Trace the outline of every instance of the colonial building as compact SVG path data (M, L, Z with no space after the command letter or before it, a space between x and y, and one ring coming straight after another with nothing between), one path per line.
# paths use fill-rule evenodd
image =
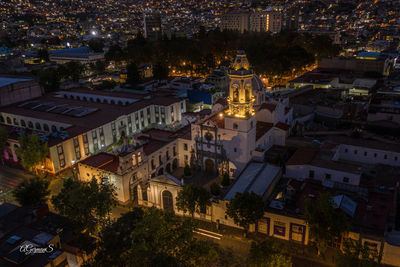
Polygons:
M228 73L230 80L228 103L228 108L220 112L216 112L192 125L192 137L195 144L196 157L193 159L192 164L204 170L216 172L229 172L231 176L241 171L252 158L256 150L260 151L264 151L274 144L284 145L286 136L289 134L292 113L290 108L285 105L286 103L267 98L265 88L259 78L256 76L251 68L244 51L239 51ZM274 106L273 110L267 114L264 110L270 106Z
M12 155L11 161L18 161L15 151L19 134L24 134L28 131L36 131L41 139L48 142L49 152L49 157L40 169L52 173L57 173L92 155L109 150L125 136L130 136L141 131L146 128L178 129L183 126L181 122L182 118L182 113L186 112L186 105L185 100L167 95L96 92L88 90L77 89L68 91L58 91L33 100L21 102L17 105L8 106L0 109L0 123L8 127L10 136L8 152L5 157Z

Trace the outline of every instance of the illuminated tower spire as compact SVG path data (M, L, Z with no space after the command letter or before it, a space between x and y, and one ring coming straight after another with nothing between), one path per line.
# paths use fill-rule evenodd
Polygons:
M254 115L253 103L255 99L252 92L252 86L253 70L250 69L250 65L244 51L240 50L237 54L236 58L231 67L228 74L230 78L230 84L228 101L229 105L229 109L227 111L227 115L236 117L241 118L247 118Z

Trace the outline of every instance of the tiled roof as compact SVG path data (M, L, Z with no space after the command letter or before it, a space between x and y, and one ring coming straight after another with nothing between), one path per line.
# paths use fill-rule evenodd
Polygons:
M285 123L280 122L278 123L274 126L285 131L288 131L290 129L290 125L289 125Z
M273 125L272 123L268 123L259 121L257 121L256 126L256 140L257 140L267 133L272 127L273 129Z
M274 112L277 106L277 104L271 103L263 103L259 108L259 110L266 109L268 109L271 113Z

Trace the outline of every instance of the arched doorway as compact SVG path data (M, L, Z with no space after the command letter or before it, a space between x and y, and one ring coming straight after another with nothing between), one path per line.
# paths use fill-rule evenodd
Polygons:
M169 162L166 166L166 171L167 173L171 173L171 165Z
M162 167L160 170L159 168L158 175L163 175L164 174L164 170Z
M215 171L214 162L214 161L210 159L206 159L205 164L205 170L209 173L213 173Z
M166 190L162 193L163 206L163 210L169 212L174 212L173 201L172 193L170 191Z
M176 158L173 160L172 167L172 169L175 170L178 166L178 162Z

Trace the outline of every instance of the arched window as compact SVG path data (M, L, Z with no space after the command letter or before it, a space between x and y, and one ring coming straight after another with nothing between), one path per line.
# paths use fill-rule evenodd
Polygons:
M3 123L4 123L4 117L2 116L0 116L0 122Z
M163 210L169 212L174 212L173 199L172 193L170 191L166 190L162 193L163 206Z
M22 127L26 127L26 125L25 121L21 119L21 125Z
M233 96L233 100L234 102L238 102L239 100L239 90L236 85L234 88Z
M236 123L233 124L233 129L238 129L238 124Z
M132 163L133 167L135 167L137 163L136 159L136 155L134 153L132 156Z
M57 132L57 127L54 125L52 125L51 128L52 132Z
M28 123L28 128L34 129L33 128L33 124L30 120Z
M15 118L13 118L13 124L17 126L19 125L18 120Z
M6 119L8 124L11 124L12 123L10 117L7 117Z
M112 100L111 99L110 104L115 104L115 102L116 101Z
M48 132L49 130L49 126L46 124L43 125L44 130Z
M90 102L94 102L94 101L93 97L90 97Z
M41 126L39 122L37 122L36 121L35 126L37 130L41 130Z
M245 101L248 102L250 101L250 91L251 90L247 89L245 91Z
M83 100L87 102L87 97L85 96L84 95Z
M118 105L122 105L122 101L120 99L118 102Z
M138 163L141 163L142 161L141 152L138 152Z

